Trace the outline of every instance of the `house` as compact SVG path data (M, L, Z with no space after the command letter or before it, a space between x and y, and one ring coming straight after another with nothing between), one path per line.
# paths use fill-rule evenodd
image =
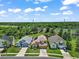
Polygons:
M32 37L28 36L26 36L22 38L16 43L16 47L28 47L32 41Z
M0 48L3 48L5 46L3 44L4 40L0 39Z
M43 35L42 35L38 36L39 37L35 40L33 40L32 44L31 42L32 48L38 48L36 47L41 48L47 48L47 45L48 47L46 40L47 42L47 38Z
M12 44L12 39L8 38L10 37L6 35L3 35L2 38L2 40L6 41L8 44L7 48L8 46L9 48Z
M9 47L10 47L10 42L6 40L2 39L0 39L0 48ZM8 42L5 44L7 46L4 46L4 42Z
M64 39L57 35L55 35L48 38L50 48L52 49L55 48L65 48Z

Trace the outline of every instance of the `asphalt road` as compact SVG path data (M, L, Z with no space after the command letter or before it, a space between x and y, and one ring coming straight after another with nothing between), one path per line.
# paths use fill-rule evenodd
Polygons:
M0 57L0 59L61 59L63 58L59 58L47 57Z

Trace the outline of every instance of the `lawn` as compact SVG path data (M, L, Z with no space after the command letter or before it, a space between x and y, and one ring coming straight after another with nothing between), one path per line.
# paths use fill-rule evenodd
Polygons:
M60 50L58 49L51 49L47 48L47 50L48 56L53 57L58 57L63 58L63 57Z
M7 49L7 53L18 53L19 52L21 48L17 47L19 48L13 46Z
M61 54L61 51L58 49L53 49L47 48L47 52L50 53L57 54Z
M38 48L34 49L28 48L26 52L26 55L24 56L38 56L40 51L40 49L36 49ZM36 53L37 54L32 54L32 53ZM31 53L31 54L30 55L30 53Z
M21 48L18 48L13 46L9 48L8 49L3 51L2 53L7 53L2 55L3 56L13 56L17 54L6 54L9 53L18 53L19 52Z

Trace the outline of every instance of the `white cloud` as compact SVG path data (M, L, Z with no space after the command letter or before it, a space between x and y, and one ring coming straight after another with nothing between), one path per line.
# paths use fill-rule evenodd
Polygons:
M63 11L63 13L61 14L66 15L70 15L74 13L71 11Z
M29 13L34 11L37 12L41 12L39 11L44 12L46 10L47 6L42 7L44 8L39 7L33 8L28 8L24 10L25 13Z
M26 13L28 13L34 11L34 9L30 8L28 8L23 11Z
M59 15L61 13L52 13L49 15Z
M45 3L52 1L53 0L24 0L27 2L33 2L34 4Z
M38 7L33 10L38 12L39 11L45 11L45 9Z
M35 1L34 4L39 4L39 2Z
M68 6L63 6L59 9L62 10L67 10L68 8Z
M36 16L40 16L40 14L33 14Z
M52 0L38 0L36 1L43 2L48 2Z
M17 8L18 9L8 9L9 12L17 13L21 12L21 9Z
M75 4L77 4L79 1L79 0L64 0L63 3L63 5Z
M47 6L42 7L45 9L49 7Z
M77 4L77 7L79 7L79 4Z
M0 16L3 16L6 12L7 11L4 10L0 11Z

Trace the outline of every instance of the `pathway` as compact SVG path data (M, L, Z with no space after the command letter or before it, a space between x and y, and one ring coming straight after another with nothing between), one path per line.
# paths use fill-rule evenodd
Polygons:
M38 56L43 57L48 57L46 49L40 49L40 55Z
M28 48L29 47L23 47L25 48L21 48L20 52L15 56L24 56Z
M63 56L63 59L73 59L68 52L63 51L65 50L60 49L61 52Z

